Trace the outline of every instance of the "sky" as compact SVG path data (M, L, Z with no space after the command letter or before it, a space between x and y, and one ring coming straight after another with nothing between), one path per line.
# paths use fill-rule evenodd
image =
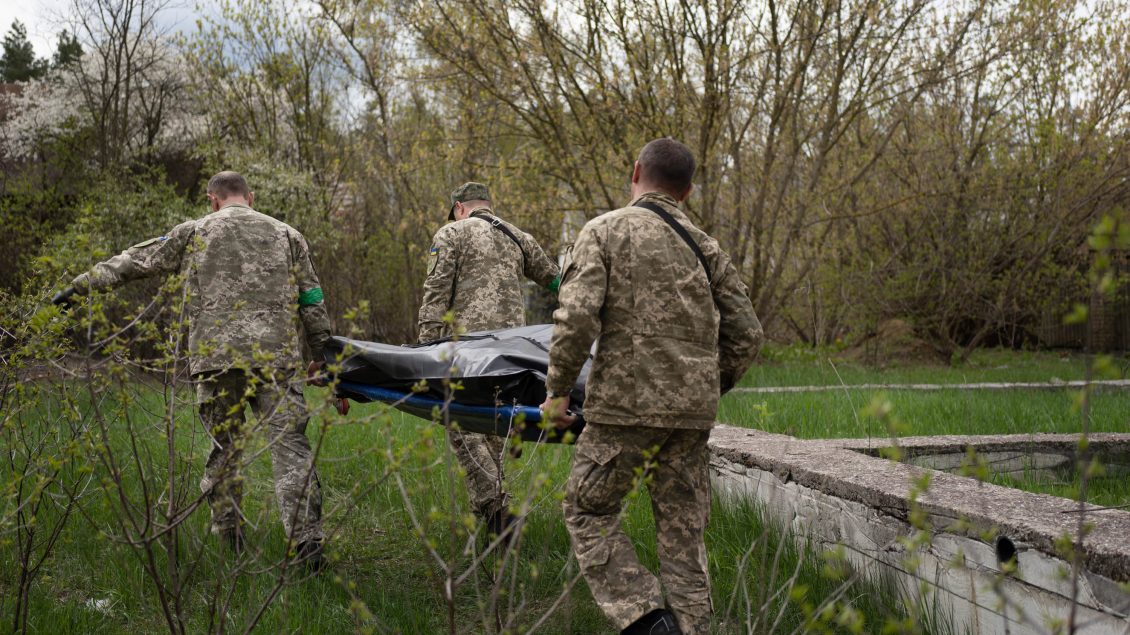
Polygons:
M35 48L37 55L41 57L49 57L55 49L58 31L62 29L59 17L69 4L68 0L7 0L0 3L0 33L7 34L14 20L20 20L27 28L29 37Z
M28 35L39 57L50 57L55 50L58 34L64 27L63 17L72 3L72 0L0 0L0 38L10 30L13 20L19 20L27 27ZM208 0L174 0L160 13L162 26L170 31L194 28L195 16L194 5L208 2Z

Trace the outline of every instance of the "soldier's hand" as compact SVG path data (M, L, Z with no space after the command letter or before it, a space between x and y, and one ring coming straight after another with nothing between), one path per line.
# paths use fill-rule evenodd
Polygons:
M64 289L54 294L51 300L52 303L66 310L72 309L75 303L74 297L78 291L73 286L69 286Z
M325 361L312 361L309 365L307 371L308 378L310 383L315 386L323 387L327 385L325 378L321 373L325 366Z
M543 421L548 421L552 423L559 429L565 429L570 427L576 420L576 416L569 413L570 398L568 396L551 398L547 396L546 401L539 407L542 413Z

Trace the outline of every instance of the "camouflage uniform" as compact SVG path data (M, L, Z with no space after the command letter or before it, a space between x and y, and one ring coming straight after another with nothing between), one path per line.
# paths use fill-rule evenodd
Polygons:
M472 210L469 217L444 226L434 235L422 306L419 310L419 342L431 341L452 334L442 318L450 310L454 315L456 327L469 332L520 326L525 324L522 282L523 275L542 286L556 288L559 270L557 264L550 260L534 238L517 227L495 217L488 206ZM505 440L496 436L453 430L446 436L466 476L472 507L480 516L487 518L505 508L508 498L503 489L502 457ZM489 200L486 186L471 183L453 192L453 200ZM522 244L521 248L510 238L483 217L495 219L507 227ZM480 188L468 190L468 185Z
M599 606L621 630L654 609L669 605L685 634L708 633L712 614L704 537L710 510L707 442L721 394L733 386L752 362L762 338L761 327L737 272L716 241L692 225L671 196L649 192L631 205L593 219L581 230L564 271L550 355L547 389L553 395L568 395L595 339L600 338L585 392L586 427L578 441L564 504L565 519L581 569ZM637 483L636 469L645 466L656 521L661 581L639 563L633 546L618 524L623 498ZM646 201L660 205L685 227L702 250L714 276L710 281L692 250L656 213L633 205Z
M321 491L311 460L311 447L304 433L308 417L298 370L301 361L295 316L296 311L315 359L321 359L323 347L330 335L329 320L305 239L292 227L243 205L229 205L200 219L181 223L167 235L140 243L74 279L72 286L80 293L113 288L131 280L176 272L183 276L188 299L189 335L189 369L197 383L201 419L215 440L201 485L212 507L214 532L237 528L240 499L240 456L244 443L243 404L250 402L261 425L266 425L271 450L277 500L287 534L300 542L323 539L320 524Z

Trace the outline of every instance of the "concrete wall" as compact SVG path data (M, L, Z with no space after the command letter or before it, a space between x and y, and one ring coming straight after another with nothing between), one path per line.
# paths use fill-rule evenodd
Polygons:
M1089 509L1085 519L1093 525L1083 542L1083 570L1074 593L1069 563L1057 554L1056 541L1079 532L1078 504L1065 499L1009 489L876 457L881 444L862 440L807 441L719 425L711 437L713 483L718 496L756 498L776 521L793 531L794 538L829 547L841 544L854 568L894 580L907 598L914 598L923 584L931 603L954 623L954 632L1021 635L1053 632L1070 614L1073 595L1077 597L1076 632L1088 635L1130 634L1130 595L1118 584L1130 582L1130 511ZM1059 465L1078 439L1070 434L1002 437L937 437L899 440L905 455L918 464L939 456L939 468L948 466L970 446L1022 467L1034 461ZM927 547L909 555L899 538L914 533L909 518L911 483L928 470L932 475L930 486L920 497L932 537ZM1130 435L1095 435L1091 446L1121 460L1130 444ZM999 558L1016 556L1016 572L1004 574Z

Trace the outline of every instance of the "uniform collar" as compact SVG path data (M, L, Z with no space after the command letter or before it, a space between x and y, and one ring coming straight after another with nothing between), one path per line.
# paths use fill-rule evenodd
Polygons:
M468 214L468 218L481 214L493 214L493 211L490 207L484 206L482 207L478 207L473 210Z
M218 210L215 213L226 211L252 211L252 208L247 205L240 203L232 202L234 203L228 203L224 205Z
M645 202L656 204L664 209L673 217L681 222L685 221L690 223L690 219L682 209L680 203L675 200L671 195L661 192L647 192L635 199L629 206L633 208Z
M675 209L679 209L681 205L670 195L662 192L655 191L644 193L632 202L629 206L635 206L642 202L651 202L658 203L666 207L670 207Z

